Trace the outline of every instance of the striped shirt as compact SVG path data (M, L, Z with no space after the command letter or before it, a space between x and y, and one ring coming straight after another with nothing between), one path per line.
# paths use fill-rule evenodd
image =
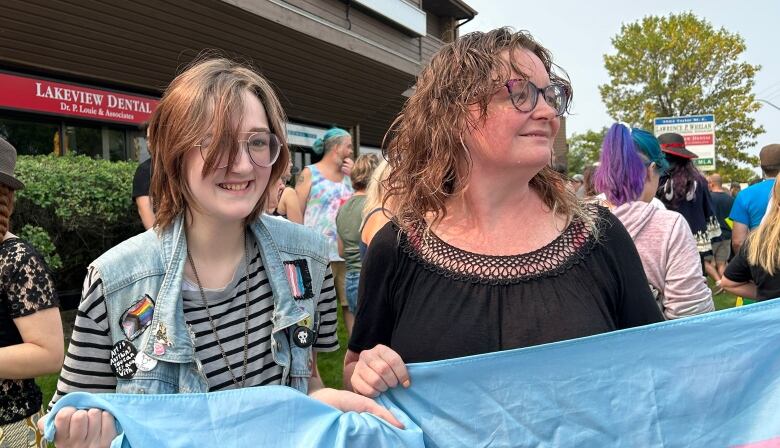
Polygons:
M85 292L78 310L71 341L51 406L62 396L72 391L113 392L116 387L116 379L109 363L112 342L109 331L106 306L98 272L91 268L85 281ZM271 337L274 299L256 242L250 252L249 285L249 348L247 354L246 387L281 383L283 369L272 360ZM229 284L223 290L204 289L209 311L232 371L240 384L243 372L246 289L246 263L242 260ZM196 357L201 363L211 391L236 388L214 335L197 284L183 278L182 293L185 319L194 338ZM320 324L314 350L320 353L338 350L336 297L332 274L328 268L316 308L320 314Z

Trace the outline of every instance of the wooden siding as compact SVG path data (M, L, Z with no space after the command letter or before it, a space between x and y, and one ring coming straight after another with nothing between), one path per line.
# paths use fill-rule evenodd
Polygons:
M431 12L426 12L426 19L427 35L432 36L441 39L442 34L440 18Z
M416 61L420 60L419 38L410 36L404 32L398 27L380 19L354 5L351 5L340 0L284 0L286 3L313 14L326 21L336 26L356 33L382 46L397 52Z
M422 43L421 47L423 56L423 62L424 64L429 62L432 56L443 44L443 42L434 36L428 35L422 39Z
M3 0L3 13L0 18L0 68L158 96L174 76L204 49L217 49L229 56L250 62L260 69L275 86L291 120L323 125L360 126L362 143L378 147L387 128L405 99L400 94L414 83L414 75L313 37L223 2L210 0L184 0L176 2L161 2L154 0L119 1L75 0Z

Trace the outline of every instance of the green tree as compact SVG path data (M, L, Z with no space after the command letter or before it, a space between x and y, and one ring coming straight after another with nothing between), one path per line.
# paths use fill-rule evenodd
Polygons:
M654 118L713 113L716 121L716 170L727 179L746 180L756 175L744 165L758 166L758 158L750 155L745 150L756 145L756 137L764 132L752 116L760 107L751 91L754 85L754 76L761 67L740 60L747 46L741 36L721 28L717 30L707 21L689 12L662 17L648 16L638 22L622 25L619 34L611 39L617 53L604 56L605 66L611 79L609 84L600 85L600 93L610 115L614 118L652 130Z
M583 173L585 167L594 163L599 159L602 144L607 128L603 128L599 131L589 130L582 134L574 133L568 142L569 146L568 159L568 170L570 175L579 174Z

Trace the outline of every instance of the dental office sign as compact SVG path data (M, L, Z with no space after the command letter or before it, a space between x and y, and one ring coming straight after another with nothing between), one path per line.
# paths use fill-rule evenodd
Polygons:
M710 114L706 115L701 115L678 117L655 118L654 123L654 132L656 137L662 134L671 132L679 134L684 138L686 149L698 155L698 159L693 159L695 165L700 169L704 171L710 171L715 170L715 124L714 115Z
M159 101L154 98L96 89L82 86L23 76L19 76L0 72L0 108L44 113L103 121L140 125L147 122Z

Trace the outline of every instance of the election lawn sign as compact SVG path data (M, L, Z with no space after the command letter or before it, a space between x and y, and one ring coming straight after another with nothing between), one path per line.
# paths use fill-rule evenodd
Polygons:
M665 133L675 133L679 134L684 138L686 148L698 156L693 162L698 168L704 171L712 171L716 169L715 160L715 122L714 115L710 114L699 115L676 117L662 117L654 119L654 133L656 137Z

